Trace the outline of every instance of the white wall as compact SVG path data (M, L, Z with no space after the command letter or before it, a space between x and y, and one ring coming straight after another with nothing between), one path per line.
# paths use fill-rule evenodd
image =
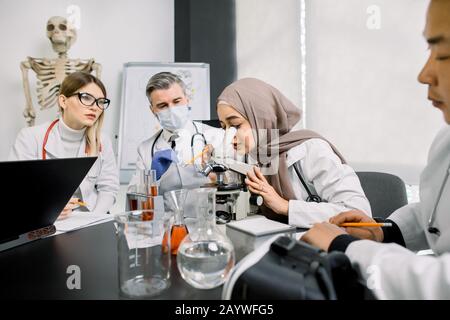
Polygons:
M296 106L301 106L300 39L300 0L236 0L236 30L237 74L238 78L255 77L267 82L277 88L291 100Z
M356 169L371 170L381 170L398 174L408 183L418 183L419 174L426 162L427 152L436 133L444 124L441 112L433 107L427 99L427 88L417 82L417 76L427 57L426 44L422 36L428 0L333 0L307 0L306 15L307 56L306 83L307 127L321 133L334 142ZM366 25L371 15L365 12L370 5L377 5L380 10L380 29L369 30Z
M26 124L22 114L25 104L19 65L27 56L38 57L56 57L46 36L46 22L52 15L67 16L66 10L69 5L78 5L81 10L81 28L78 32L78 39L69 51L69 58L95 58L103 67L102 78L112 102L105 118L104 131L114 140L114 134L118 134L122 83L121 75L123 63L133 61L158 61L170 62L174 60L174 0L117 0L113 1L101 0L92 1L84 0L20 0L12 1L0 0L0 38L2 42L2 49L0 53L0 91L1 103L0 132L1 136L0 153L0 160L6 159L17 133ZM57 107L38 113L37 124L41 123L56 116ZM39 108L33 91L35 109ZM35 77L30 77L35 88Z
M377 170L397 174L410 184L417 184L421 170L425 165L429 147L437 131L444 126L441 112L431 106L427 99L427 88L417 82L417 75L425 61L428 53L422 36L428 0L306 0L306 97L302 97L301 86L301 0L236 0L237 20L237 44L238 78L253 76L269 82L278 88L296 104L304 110L306 127L317 131L335 143L356 170ZM367 29L367 22L374 15L366 11L373 4L380 9L380 28L372 30Z

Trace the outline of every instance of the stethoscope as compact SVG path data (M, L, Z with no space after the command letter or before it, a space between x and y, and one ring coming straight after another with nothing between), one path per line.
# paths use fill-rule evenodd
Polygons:
M435 235L440 236L440 231L438 228L434 227L433 226L436 217L436 213L437 207L441 199L445 186L447 183L449 175L450 167L450 163L449 166L446 171L446 175L442 184L435 204L431 215L430 216L428 223L428 232L432 234L437 234Z
M47 144L48 138L51 131L56 124L59 120L60 119L56 119L48 127L44 137L42 148L42 159L45 160L46 160L46 152L45 148ZM89 146L85 145L85 154L88 154L88 147ZM101 153L102 149L102 145L100 145L99 150Z
M194 158L194 143L196 135L201 137L203 141L205 146L207 145L207 141L203 133L199 132L197 125L196 126L195 122L192 122L193 126L194 124L195 130L196 132L192 135L191 140L191 150L192 158ZM153 159L155 145L158 140L162 134L163 130L162 128L153 142L151 150L151 155Z
M309 189L300 172L295 164L293 166L300 180L308 195L307 199L306 197L306 202L313 202L320 203L322 202L322 198L318 195L314 195Z

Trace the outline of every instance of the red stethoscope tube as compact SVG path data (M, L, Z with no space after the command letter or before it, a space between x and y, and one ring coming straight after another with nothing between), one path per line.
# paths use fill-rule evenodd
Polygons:
M59 120L60 119L56 119L50 124L47 130L43 141L42 150L42 159L45 160L46 160L46 152L45 147L47 143L49 134L53 128ZM87 155L88 151L88 147L86 144L85 148L85 152ZM102 146L100 145L99 151L101 152L102 150Z

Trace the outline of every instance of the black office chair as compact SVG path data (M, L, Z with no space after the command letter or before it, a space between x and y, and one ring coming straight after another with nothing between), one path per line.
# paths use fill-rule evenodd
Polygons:
M386 218L397 209L407 204L408 202L405 184L402 179L397 176L391 174L379 172L356 172L360 180L363 190L370 203L373 217Z

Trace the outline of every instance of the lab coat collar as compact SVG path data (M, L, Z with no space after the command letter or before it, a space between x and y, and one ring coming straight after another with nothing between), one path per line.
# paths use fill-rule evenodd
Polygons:
M181 136L185 134L189 134L189 136L193 136L191 135L196 132L194 125L192 121L188 121L184 127L174 132L171 132L166 129L163 129L162 138L163 136L164 141L168 142L170 137L175 133Z
M47 154L47 159L50 155L53 158L61 158L61 157L64 152L63 146L61 142L58 128L59 122L58 122L51 130L48 136L47 143L43 142L44 146L44 148ZM50 126L50 122L49 124L46 128L46 133Z

